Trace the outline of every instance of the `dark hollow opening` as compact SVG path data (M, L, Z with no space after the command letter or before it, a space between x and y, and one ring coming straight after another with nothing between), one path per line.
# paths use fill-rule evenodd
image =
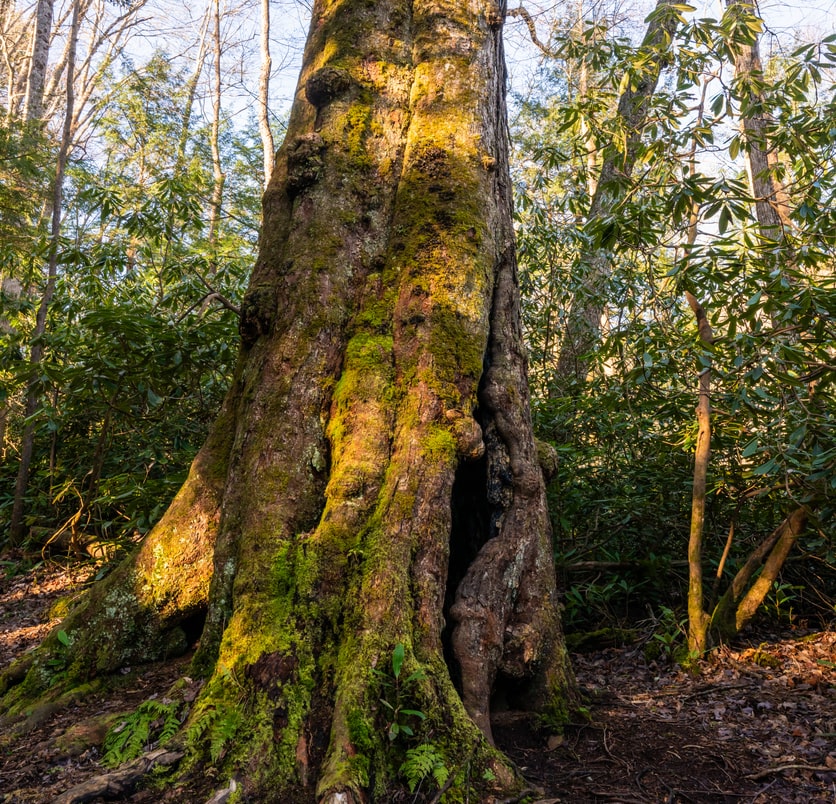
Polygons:
M471 564L489 536L490 518L486 489L487 481L487 457L475 461L461 462L457 469L451 496L452 518L449 561L443 613L445 621L442 638L445 659L452 679L458 690L461 691L461 672L452 650L451 638L454 624L448 614L455 600L457 590Z
M188 650L193 649L196 645L202 634L208 611L208 607L202 606L187 614L183 620L178 624L185 636L186 643Z

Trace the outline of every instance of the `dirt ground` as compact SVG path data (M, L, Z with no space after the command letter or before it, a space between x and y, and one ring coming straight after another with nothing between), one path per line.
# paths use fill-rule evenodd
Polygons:
M643 644L574 655L574 666L588 700L588 717L557 736L542 732L526 717L512 713L499 713L494 724L497 741L523 772L541 804L608 802L655 804L681 802L796 802L800 804L836 804L836 631L815 632L799 627L782 633L764 634L721 650L704 663L699 674L689 675L665 660L647 662ZM149 697L162 695L186 671L188 656L167 665L134 668L124 673L124 683L105 697L93 695L64 710L44 712L25 732L0 734L0 802L11 804L50 802L68 789L103 772L98 756L103 735L102 714L128 711ZM59 621L50 615L59 599L80 592L91 576L91 567L45 563L23 575L0 574L0 668L38 642ZM201 804L193 792L161 795L140 790L131 796L119 794L115 800L141 802L180 801ZM205 790L217 789L222 781L205 780Z

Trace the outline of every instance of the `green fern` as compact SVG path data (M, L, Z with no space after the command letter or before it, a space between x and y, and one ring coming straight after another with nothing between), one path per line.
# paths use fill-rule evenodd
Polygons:
M223 752L225 745L232 739L239 728L241 723L241 714L235 709L227 709L224 713L213 722L210 734L210 757L213 763L219 760Z
M179 713L180 704L176 702L164 703L151 699L140 704L135 711L109 730L103 742L103 764L113 767L138 757L153 743L163 745L175 735L181 724Z
M414 793L424 780L432 778L439 789L446 783L449 777L449 770L444 762L444 758L432 743L423 743L406 751L406 758L400 768L400 772L406 780L410 793Z
M213 709L206 710L186 731L186 738L189 743L194 746L208 738L209 744L209 753L213 763L222 757L225 745L233 738L240 727L242 718L240 712L233 708L223 710Z
M212 724L217 718L220 715L216 709L209 709L203 713L200 717L193 721L186 731L186 741L193 745L198 743L209 730Z

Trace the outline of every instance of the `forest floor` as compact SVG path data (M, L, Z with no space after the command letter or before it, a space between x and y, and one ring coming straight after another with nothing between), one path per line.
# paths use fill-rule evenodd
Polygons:
M714 653L693 675L664 660L647 661L643 644L573 655L574 667L588 700L588 720L569 727L561 737L541 733L527 717L501 712L494 723L497 742L522 770L542 804L604 802L628 804L673 802L797 802L801 804L836 804L836 632L797 628L778 633L763 633ZM124 674L124 682L105 697L93 695L62 711L46 710L24 730L0 734L0 802L7 804L49 802L68 789L104 772L98 759L108 713L126 712L151 696L160 697L187 669L187 656L166 665L136 668ZM64 565L46 562L22 575L0 574L0 668L39 642L58 621L49 615L58 600L81 591L90 579L90 565ZM119 796L120 801L143 802L178 801L201 804L192 794L179 799L139 790L134 796Z

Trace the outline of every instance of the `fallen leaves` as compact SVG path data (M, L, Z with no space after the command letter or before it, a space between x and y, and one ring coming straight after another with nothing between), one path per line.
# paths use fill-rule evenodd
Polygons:
M591 697L591 722L568 729L564 743L547 753L533 744L526 750L523 734L504 735L500 745L509 751L508 736L523 747L517 760L528 767L533 782L565 802L593 800L636 801L692 800L699 801L745 800L757 804L779 801L797 804L832 804L836 783L836 670L836 634L829 632L764 635L757 642L722 648L705 661L696 675L683 672L677 666L645 661L640 647L614 648L573 657L579 680Z

